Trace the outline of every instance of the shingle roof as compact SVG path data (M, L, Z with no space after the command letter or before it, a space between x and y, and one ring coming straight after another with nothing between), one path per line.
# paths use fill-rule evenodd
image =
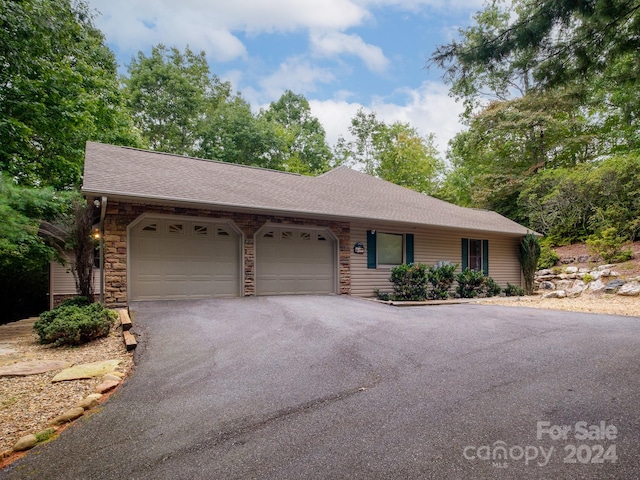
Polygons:
M513 235L525 235L528 229L494 212L460 207L345 167L340 167L317 177L312 177L252 167L89 142L86 148L83 191L86 195L106 196L139 201L146 199L237 210L314 216L319 217L386 221L417 225L427 225L503 233Z

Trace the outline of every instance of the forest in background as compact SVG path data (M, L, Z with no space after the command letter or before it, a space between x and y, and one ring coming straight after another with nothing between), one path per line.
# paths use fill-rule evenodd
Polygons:
M303 95L289 91L257 113L232 86L210 71L205 53L158 45L132 59L124 76L118 76L115 58L93 21L93 12L80 0L0 0L0 173L0 289L5 316L40 312L46 299L48 261L77 241L81 178L85 143L89 140L313 175L342 164L460 205L494 210L544 235L547 246L605 237L621 243L638 238L640 231L640 150L639 133L640 95L635 85L640 71L640 2L624 0L537 0L491 1L477 14L471 27L460 30L458 39L438 48L428 60L428 68L442 68L451 93L465 105L463 119L467 128L453 139L445 158L440 158L432 135L423 136L408 123L384 123L372 112L359 111L351 120L349 131L334 146L328 145L324 130Z

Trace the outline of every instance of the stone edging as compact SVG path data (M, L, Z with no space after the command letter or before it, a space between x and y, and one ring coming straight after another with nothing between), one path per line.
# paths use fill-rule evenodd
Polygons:
M7 453L19 453L30 449L39 444L47 441L56 436L58 431L83 415L87 411L97 406L106 399L105 394L112 392L116 387L120 385L126 375L125 373L113 371L103 376L101 382L96 388L94 393L89 395L76 404L76 405L50 421L48 429L21 437ZM127 352L135 349L137 345L137 341L130 331L132 323L127 309L120 309L118 312L120 321L123 331L123 338Z

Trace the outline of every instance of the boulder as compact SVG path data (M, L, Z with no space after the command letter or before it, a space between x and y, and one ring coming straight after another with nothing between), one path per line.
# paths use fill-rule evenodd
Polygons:
M628 296L636 296L640 295L640 281L636 280L637 281L628 282L623 285L616 293L619 295Z
M590 261L590 256L586 255L581 255L583 256L578 256L576 260L577 260L577 263L586 263Z
M53 419L50 424L54 426L62 425L70 422L82 416L84 412L84 408L80 407L75 407L69 410L68 410L61 415Z
M619 280L613 280L607 283L607 284L604 290L605 293L612 294L616 293L626 282L618 279Z
M565 271L567 274L573 274L578 273L578 267L572 266L570 266L566 268Z
M550 292L543 295L540 297L544 299L549 298L566 298L566 292L563 290L557 290Z
M553 271L550 269L544 269L537 271L535 274L536 277L540 276L553 275Z
M602 265L598 266L596 270L600 270L601 271L610 269L615 266L612 264L604 264L606 265Z
M579 268L578 273L580 273L584 274L589 273L590 270L587 268L581 267L583 268Z
M543 290L555 290L556 287L555 287L554 283L553 283L549 281L542 281L539 286L540 289Z
M80 407L84 410L88 410L98 405L98 400L89 396L77 403L76 407Z
M568 289L572 287L574 283L572 280L559 280L555 282L555 288L560 290L564 290Z
M599 292L605 289L606 285L599 279L598 279L589 283L587 289L592 292Z
M118 386L119 382L111 380L106 380L101 383L96 387L95 391L98 393L103 394L111 390L117 386Z
M34 434L30 434L20 438L13 447L13 450L17 452L26 450L30 449L36 445L38 441L37 442L37 438Z
M566 291L567 297L576 297L580 295L585 289L586 288L586 284L582 281L580 280L576 280L570 288L565 290Z

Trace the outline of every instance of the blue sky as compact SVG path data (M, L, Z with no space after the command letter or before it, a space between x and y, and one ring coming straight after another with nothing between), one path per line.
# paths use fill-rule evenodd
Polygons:
M326 130L329 143L333 145L339 136L347 136L350 119L359 108L376 112L379 118L387 122L409 122L424 135L434 133L441 152L445 151L447 143L461 128L458 117L462 107L448 96L448 87L441 82L441 71L424 69L427 59L437 45L446 43L455 36L458 28L469 26L474 12L483 7L479 0L88 0L89 5L99 12L96 22L116 55L122 71L139 50L148 55L152 46L161 43L182 49L188 44L193 50L206 52L211 71L231 83L257 111L276 99L287 89L302 94L309 100L313 114L319 118Z

